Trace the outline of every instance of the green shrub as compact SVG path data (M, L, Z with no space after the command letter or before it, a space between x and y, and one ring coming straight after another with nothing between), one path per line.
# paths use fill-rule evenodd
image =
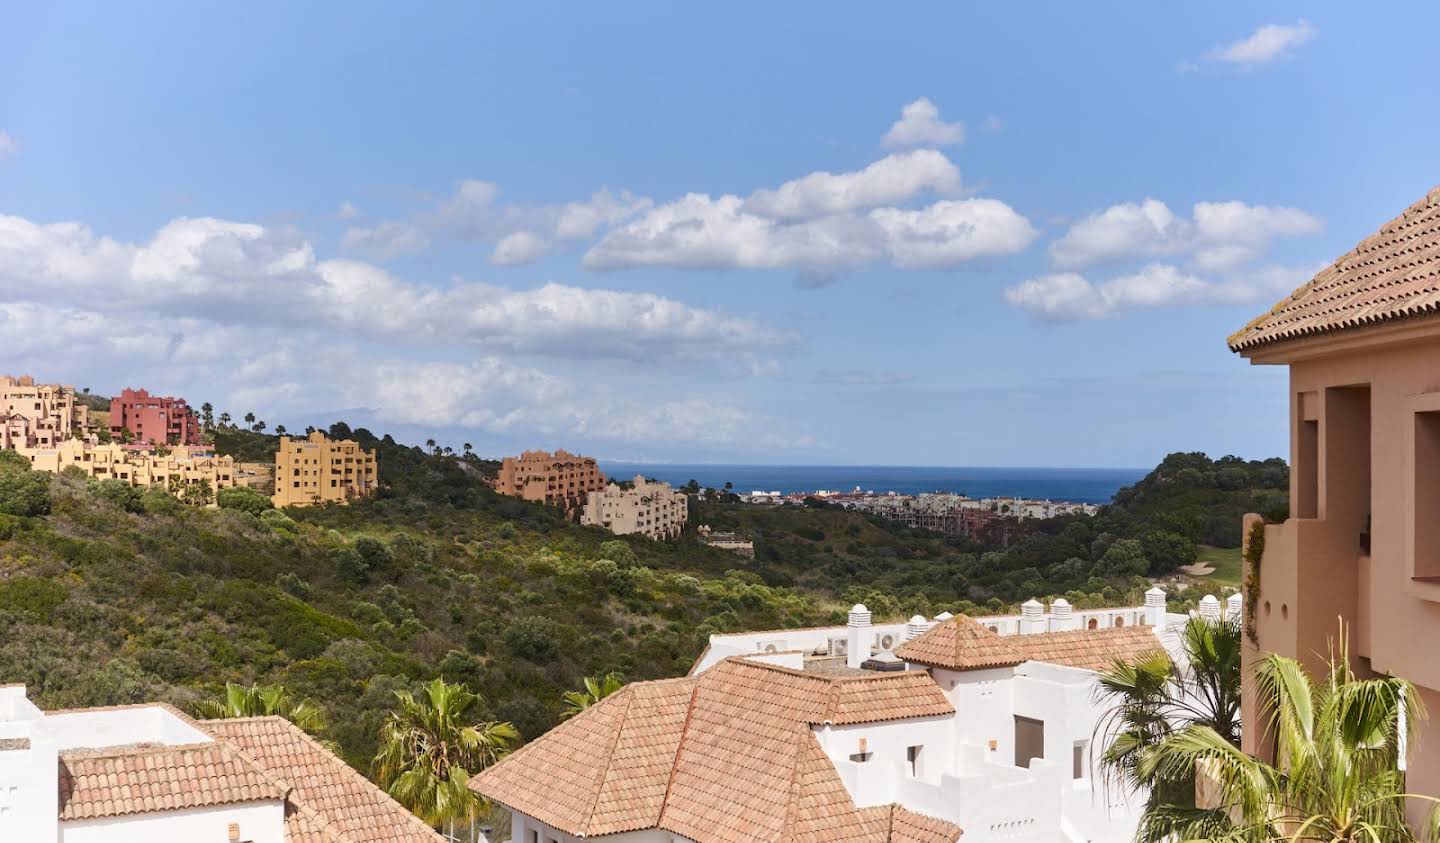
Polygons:
M552 619L535 616L527 616L515 619L505 630L502 636L503 644L511 654L540 665L550 663L558 653L558 638L560 631L560 625Z
M184 511L185 507L178 499L164 489L158 486L154 486L145 490L140 497L144 511L153 515L175 515Z
M29 575L18 575L0 581L0 611L9 612L38 624L48 624L53 622L55 610L65 601L67 594L65 588L53 580Z
M106 501L127 512L140 513L145 511L141 490L120 479L109 478L107 479L91 481L88 486L88 493L93 497Z
M272 508L264 511L260 514L260 521L268 527L278 532L293 534L298 532L298 523L281 511Z
M599 553L602 558L609 559L622 566L632 566L638 563L638 559L635 553L628 543L622 540L616 539L603 542L599 548Z
M0 471L0 513L21 516L40 516L49 514L51 509L50 479L45 473L27 470L7 470Z
M312 589L310 584L295 573L288 571L277 576L276 583L277 587L289 594L299 599L306 599L311 593Z
M270 499L247 485L220 489L216 495L216 503L221 508L237 510L257 516L272 508Z
M15 471L31 471L31 466L30 460L26 457L13 450L6 449L0 451L0 472Z

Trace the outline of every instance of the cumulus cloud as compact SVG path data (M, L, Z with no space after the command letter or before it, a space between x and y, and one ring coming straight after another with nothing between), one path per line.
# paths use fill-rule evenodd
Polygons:
M420 251L430 246L430 238L422 229L410 223L386 220L372 227L351 227L344 232L341 246L343 250L378 260L388 260L401 255Z
M938 108L928 98L922 97L902 107L901 118L895 122L883 137L882 142L887 148L901 148L919 146L942 146L962 143L965 138L965 128L962 122L945 123L941 120Z
M745 212L783 220L803 220L868 208L905 202L924 193L949 194L960 188L960 171L942 154L934 150L918 150L889 156L873 163L861 170L836 174L821 171L787 182L772 190L764 189L754 192L742 207Z
M883 208L871 212L870 217L884 233L886 250L895 266L902 268L950 268L980 257L1013 254L1023 250L1035 239L1036 231L1027 219L1002 202L992 199L943 200L925 208L914 210Z
M1201 272L1231 269L1261 256L1275 239L1313 234L1323 229L1322 219L1294 207L1251 205L1237 201L1195 203L1190 219L1178 217L1161 200L1147 199L1140 203L1124 203L1110 207L1076 224L1049 247L1055 266L1064 269L1078 268L1111 261L1187 254Z
M1313 274L1313 269L1270 267L1232 280L1210 281L1167 264L1150 264L1137 271L1096 284L1077 273L1056 273L1028 280L1005 290L1006 302L1042 321L1062 322L1109 317L1131 309L1238 304L1262 301L1291 289Z
M15 154L19 151L19 143L13 137L3 130L0 130L0 161L4 161L7 158Z
M1270 24L1262 25L1248 37L1214 49L1207 55L1211 60L1243 66L1252 66L1267 63L1291 54L1297 47L1311 40L1318 34L1318 30L1307 20L1301 19L1292 24Z

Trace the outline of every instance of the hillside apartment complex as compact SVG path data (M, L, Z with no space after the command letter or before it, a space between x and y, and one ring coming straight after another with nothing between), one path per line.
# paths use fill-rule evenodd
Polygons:
M545 451L524 451L520 457L504 457L495 484L497 492L534 502L557 505L567 508L583 505L588 493L600 491L605 485L605 478L594 458L579 456L557 449L553 454Z
M136 390L127 387L123 389L121 395L111 399L109 425L110 433L117 438L128 432L135 443L153 445L200 445L203 440L198 416L183 398L153 396L145 389Z
M0 376L0 448L39 447L53 447L73 436L82 436L89 433L89 416L86 407L77 402L74 387L57 384L37 384L32 376Z
M219 456L204 446L176 446L164 454L130 448L115 443L92 445L72 439L52 448L18 448L17 452L30 459L32 469L56 473L74 465L85 473L87 477L99 480L116 479L136 487L158 486L173 491L186 484L197 483L208 485L212 496L221 489L239 485L233 457Z
M605 527L617 535L640 534L656 540L676 538L681 534L688 519L688 499L685 493L673 489L668 483L648 480L637 474L630 488L623 488L614 482L597 492L588 493L581 515L581 524Z
M1282 524L1266 525L1260 569L1246 574L1259 577L1259 598L1252 607L1258 643L1245 651L1246 677L1263 651L1296 657L1314 672L1323 672L1339 616L1346 620L1354 669L1403 677L1416 685L1433 718L1421 725L1420 741L1409 745L1407 791L1440 794L1440 700L1440 664L1433 647L1440 638L1440 191L1438 187L1229 339L1230 348L1257 364L1288 365L1291 445L1290 518ZM1264 721L1247 687L1244 738L1247 752L1267 754ZM1246 537L1259 516L1247 516ZM1416 819L1428 806L1414 805Z
M1095 779L1096 749L1108 743L1095 673L1113 660L1164 649L1180 658L1179 631L1187 616L1166 613L1164 592L1153 588L1144 606L1077 612L1065 601L1025 603L1020 616L911 618L907 623L874 624L864 605L853 607L846 626L715 635L686 678L634 683L545 734L471 780L471 788L511 809L513 843L574 843L597 836L624 843L949 843L959 840L1029 843L1119 843L1132 839L1143 799ZM1212 596L1202 603L1203 617L1218 621L1222 606ZM1227 603L1232 618L1241 612L1238 596Z
M197 721L168 705L154 704L43 712L28 699L23 685L0 685L0 840L17 843L154 843L160 841L255 843L444 843L445 839L304 732L278 716Z
M271 503L277 508L327 503L347 503L353 499L369 495L378 488L378 464L374 451L366 451L354 440L329 440L323 432L316 430L304 439L281 436L275 458L274 492Z

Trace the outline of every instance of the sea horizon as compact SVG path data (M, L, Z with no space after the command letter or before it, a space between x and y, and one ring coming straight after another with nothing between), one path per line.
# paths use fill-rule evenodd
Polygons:
M599 465L608 478L626 479L639 474L680 486L692 479L706 487L721 488L729 481L734 492L777 491L786 494L798 492L863 490L877 493L918 494L938 491L978 497L1013 497L1056 500L1098 504L1110 502L1118 489L1138 481L1148 473L1148 468L1104 467L907 466L903 465L804 465L704 463L661 463L600 460Z

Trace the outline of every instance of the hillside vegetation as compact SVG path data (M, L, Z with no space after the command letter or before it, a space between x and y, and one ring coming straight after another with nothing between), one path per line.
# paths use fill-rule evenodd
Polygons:
M426 452L338 425L330 431L378 449L383 493L372 501L278 512L247 492L222 497L223 509L189 508L164 493L29 472L23 461L0 459L0 682L24 682L46 708L166 700L185 708L219 693L226 681L278 683L321 704L330 722L329 734L350 762L366 770L395 690L441 675L482 694L490 717L513 721L527 739L554 725L563 712L562 692L581 686L583 677L617 671L629 681L683 674L713 632L841 622L851 600L868 600L879 617L998 607L1016 600L1072 592L1089 603L1128 596L1145 583L1143 576L1193 558L1196 543L1238 542L1239 512L1283 505L1284 464L1211 462L1198 455L1173 455L1101 517L1040 523L1003 549L897 527L860 514L819 507L758 508L732 503L701 503L694 520L754 533L761 557L752 563L686 538L671 542L625 539L565 522L555 510L496 495L485 483L495 463ZM218 446L248 457L273 449L274 437L236 431ZM1234 512L1233 538L1222 524Z

